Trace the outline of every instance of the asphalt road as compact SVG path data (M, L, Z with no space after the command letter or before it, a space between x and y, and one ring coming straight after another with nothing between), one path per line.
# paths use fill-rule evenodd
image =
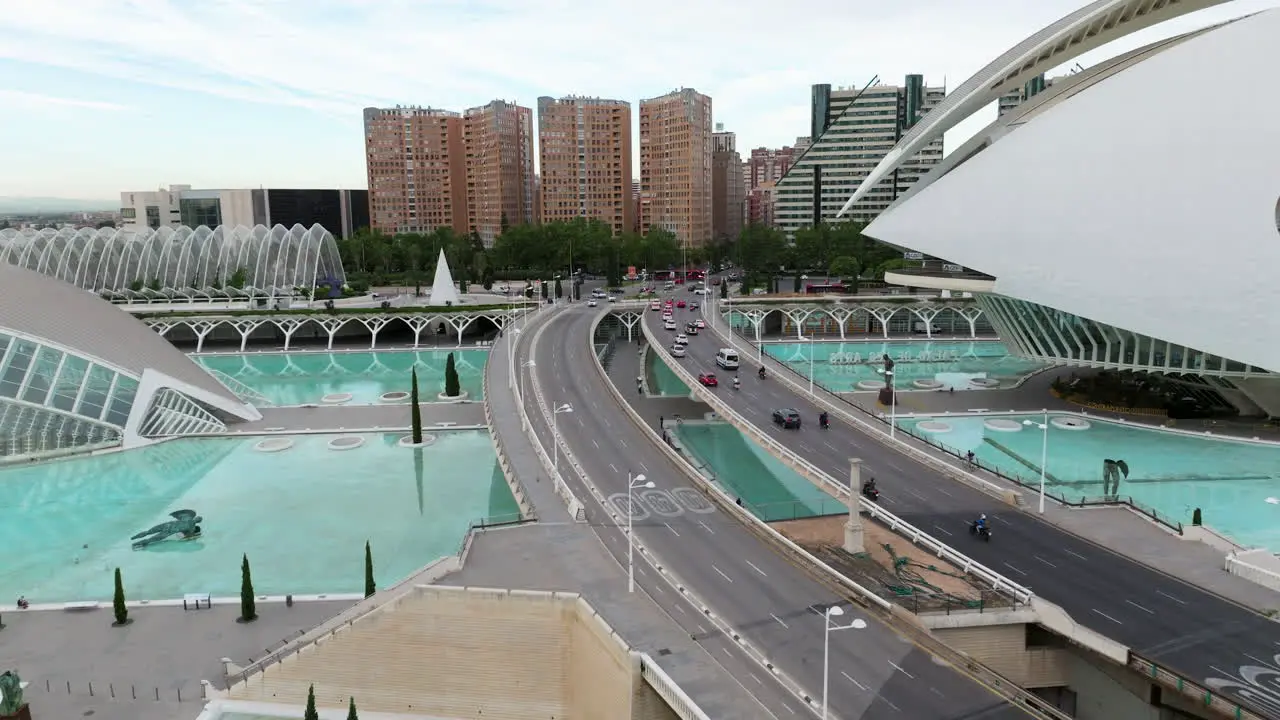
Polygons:
M535 368L546 402L557 407L569 402L574 412L557 415L559 431L597 487L625 512L628 473L644 473L657 488L639 491L633 523L637 540L648 547L726 622L770 656L774 664L813 693L821 693L824 625L823 608L841 601L708 502L673 463L644 437L618 407L593 364L587 338L595 311L570 309L549 323L538 342ZM830 694L833 717L853 719L906 718L937 719L1026 717L1024 713L952 669L942 665L872 617L846 604L842 622L866 616L868 628L835 632L831 636ZM722 644L713 654L779 718L806 712L797 701L778 697L764 671L725 645L732 646L690 605L654 581L644 586L679 621L688 621L703 642ZM604 529L605 544L625 562L626 541ZM546 447L552 447L550 430L538 419L535 428ZM635 346L622 345L617 352L631 351ZM603 515L593 512L593 522Z
M1232 681L1248 675L1247 666L1276 668L1280 651L1280 629L1274 621L1051 525L937 473L834 419L826 432L818 426L819 409L774 378L759 380L755 363L748 359L741 368L742 390L736 391L724 380L716 393L749 421L838 480L847 481L848 457L862 457L865 471L877 478L885 508L1064 609L1078 622L1129 646L1136 652L1202 683L1214 678ZM692 373L708 370L730 377L715 366L714 355L725 340L711 331L693 337L682 363ZM781 430L771 421L772 408L795 407L805 422L800 430ZM983 511L993 520L992 542L980 542L967 533L967 524ZM1252 690L1253 706L1258 706L1260 697L1271 697L1261 707L1280 709L1280 693L1260 687ZM659 338L667 335L656 312L646 312L645 321ZM677 309L676 320L692 319L696 313ZM1249 684L1242 680L1240 686L1223 690L1234 697Z

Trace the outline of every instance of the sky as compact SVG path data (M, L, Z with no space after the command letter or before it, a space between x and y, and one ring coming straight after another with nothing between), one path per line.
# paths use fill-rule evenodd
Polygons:
M641 3L618 0L41 0L0 0L0 182L0 195L118 200L119 192L183 184L207 188L281 187L366 188L361 108L368 106L421 105L460 111L502 98L535 108L537 96L592 95L631 101L635 118L638 100L689 86L712 97L714 121L737 133L739 150L787 145L808 132L811 83L861 87L877 74L884 84L900 84L907 73L923 73L928 84L954 87L1017 42L1084 4L1085 0L656 0ZM1234 0L1123 39L1081 58L1084 66L1155 40L1273 6L1280 0ZM993 108L947 134L949 150L995 118Z

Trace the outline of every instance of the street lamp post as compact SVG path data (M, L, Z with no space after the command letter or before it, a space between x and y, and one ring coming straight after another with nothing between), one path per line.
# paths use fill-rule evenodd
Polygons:
M634 553L633 528L632 520L634 515L632 490L640 488L650 489L655 487L654 483L648 480L643 473L632 476L629 471L628 478L627 528L628 546L628 593L634 593L634 566L633 557Z
M509 389L515 389L517 380L516 375L516 351L522 331L520 328L513 328L514 338L508 345L509 369Z
M878 372L886 377L890 391L890 404L891 410L890 415L891 433L890 431L891 439L896 439L896 395L895 372L892 370L879 370Z
M519 399L522 404L524 402L525 394L525 384L524 377L525 373L523 371L520 373L519 394ZM536 362L531 359L522 363L521 364L521 368L527 368L530 372L534 371L531 369L536 367Z
M572 413L573 409L570 404L566 403L553 409L553 436L552 440L553 448L553 471L558 475L558 443L559 439L558 430L558 415L562 413Z
M1023 420L1024 426L1032 426L1036 427L1042 431L1042 452L1040 466L1040 483L1038 512L1042 515L1045 511L1046 478L1047 470L1047 444L1049 432L1049 417L1047 409L1043 411L1044 415L1044 423L1037 423L1031 420Z
M847 625L833 625L832 618L841 616L845 613L840 606L830 606L824 615L825 630L824 635L823 691L822 696L822 719L827 720L828 716L829 663L829 651L830 635L832 631L838 631L850 629L864 629L868 626L863 619L855 619Z
M814 395L814 384L815 362L814 349L815 351L814 336L811 335L806 338L809 345L809 393L812 399Z

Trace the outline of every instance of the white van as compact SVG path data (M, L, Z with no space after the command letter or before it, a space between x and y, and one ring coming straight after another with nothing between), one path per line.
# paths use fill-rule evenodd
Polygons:
M739 356L735 349L727 348L720 348L716 356L716 364L720 367L727 370L736 370L739 366Z

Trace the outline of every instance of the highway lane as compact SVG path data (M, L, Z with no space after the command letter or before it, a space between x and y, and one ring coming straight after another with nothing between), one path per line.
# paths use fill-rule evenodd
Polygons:
M599 374L587 364L595 362L586 340L595 312L568 311L550 324L538 343L535 369L548 404L570 403L575 411L557 416L560 433L598 487L624 510L628 472L644 472L659 488L638 493L635 529L637 540L646 545L726 621L811 692L818 692L822 682L823 608L841 599L780 557L736 521L709 505L704 512L690 512L673 503L663 505L663 497L702 498L677 467L639 432L616 404ZM1023 713L956 672L935 663L931 657L870 616L867 630L832 633L831 692L834 714L847 718L902 718L1025 717ZM543 424L538 434L550 448L550 432ZM617 352L633 351L636 346L622 345ZM856 609L843 619L865 615Z
M818 427L819 408L774 378L758 380L755 365L748 361L742 369L743 390L734 392L727 382L716 393L745 418L834 477L847 483L847 457L863 457L866 471L878 479L886 508L1041 596L1064 607L1076 621L1132 647L1136 651L1200 681L1246 676L1243 667L1275 665L1280 646L1280 632L1271 620L1060 529L935 472L853 428L835 421L827 432ZM693 338L682 363L692 372L715 370L714 355L724 338L709 332ZM772 408L795 407L806 423L800 431L781 431L771 421ZM967 523L983 511L993 519L993 540L988 544L968 536ZM656 313L646 312L646 322L658 337L666 337ZM694 312L677 310L677 319L693 318Z

